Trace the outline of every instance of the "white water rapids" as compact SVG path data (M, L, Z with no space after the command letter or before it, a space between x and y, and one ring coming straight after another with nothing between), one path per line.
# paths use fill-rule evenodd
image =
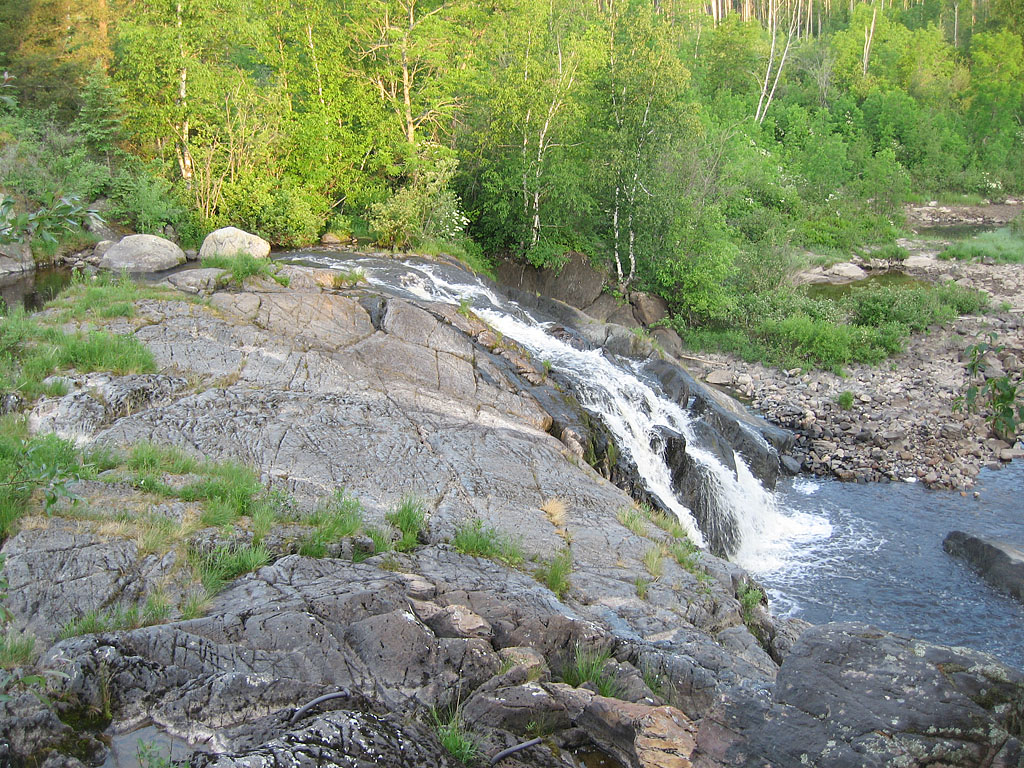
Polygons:
M827 525L807 514L787 514L779 510L775 495L761 485L740 455L735 455L735 473L711 451L701 447L693 428L693 417L677 403L661 395L643 380L642 363L613 362L599 350L579 350L546 332L551 323L540 322L520 306L497 294L483 282L466 273L423 262L399 262L370 258L341 259L333 254L305 252L295 255L304 262L337 269L361 269L369 283L395 293L436 302L467 306L497 331L526 348L537 362L543 362L571 381L579 404L606 424L623 456L634 464L646 490L677 517L695 542L705 546L705 538L693 515L673 490L670 470L665 461L663 431L667 429L685 437L687 453L699 467L706 486L702 495L709 500L712 522L735 526L740 544L732 559L750 570L759 571L781 566L791 545L830 535Z

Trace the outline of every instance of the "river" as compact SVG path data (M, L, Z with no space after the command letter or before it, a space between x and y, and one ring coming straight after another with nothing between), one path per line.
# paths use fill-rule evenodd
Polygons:
M961 645L992 653L1024 669L1024 605L994 590L962 561L945 554L941 544L948 531L956 529L1022 543L1024 533L1019 495L1024 486L1024 465L1018 464L998 470L984 470L975 493L931 491L913 483L857 484L801 477L781 481L774 495L740 482L748 509L739 512L757 519L735 559L768 587L771 607L778 614L797 616L812 622L863 621L884 629L944 644ZM543 323L524 322L522 311L507 312L488 287L474 280L457 281L453 274L412 263L401 269L372 260L342 261L332 256L303 254L309 264L365 269L371 282L379 281L423 298L453 302L471 300L475 310L504 332L559 368L581 368L593 382L610 378L593 358L576 363L577 351L561 347L542 332ZM645 391L641 398L631 381L625 392L637 407L623 418L624 398L601 395L583 401L622 439L630 440L625 449L641 462L650 462L634 433L652 429L648 422L635 427L636 418L655 416L658 409ZM625 438L620 422L634 422ZM680 428L677 414L671 424Z

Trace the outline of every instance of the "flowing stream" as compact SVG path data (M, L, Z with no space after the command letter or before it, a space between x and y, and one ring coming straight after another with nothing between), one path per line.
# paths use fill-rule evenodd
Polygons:
M690 414L647 383L642 364L610 359L599 350L580 350L547 333L550 323L497 294L487 284L458 269L439 264L342 255L332 252L304 251L285 256L290 261L344 270L361 269L369 283L393 294L469 307L502 335L513 339L572 384L579 403L607 426L621 451L635 466L647 490L676 515L699 544L705 539L691 512L675 494L663 454L665 429L685 436L687 451L710 486L703 495L713 500L714 514L736 527L741 545L733 558L769 588L774 611L817 622L855 620L945 644L961 644L997 654L1009 662L1024 668L1024 605L994 591L960 561L943 553L941 543L947 532L958 527L977 534L1021 539L1021 519L1017 495L1024 484L1024 467L981 474L980 498L930 491L914 485L860 485L802 478L782 482L776 492L766 492L738 455L735 473L699 442Z

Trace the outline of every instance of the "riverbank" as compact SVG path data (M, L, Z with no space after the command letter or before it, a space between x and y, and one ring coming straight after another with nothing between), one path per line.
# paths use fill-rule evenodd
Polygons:
M982 413L965 413L957 404L970 385L966 349L995 335L995 346L1003 349L987 357L990 375L1006 375L1019 386L1024 358L1024 273L1019 265L987 264L941 260L936 256L947 245L942 240L914 238L899 241L912 254L900 265L866 258L849 262L869 275L895 268L908 276L935 283L952 281L988 293L992 310L986 315L959 317L947 326L936 326L910 338L903 352L878 366L849 365L842 376L829 371L782 370L720 354L703 354L686 363L698 367L698 375L739 395L765 418L798 434L793 456L801 470L818 475L832 475L847 481L891 481L922 482L932 488L963 489L971 488L981 468L1024 457L1024 450L994 436Z

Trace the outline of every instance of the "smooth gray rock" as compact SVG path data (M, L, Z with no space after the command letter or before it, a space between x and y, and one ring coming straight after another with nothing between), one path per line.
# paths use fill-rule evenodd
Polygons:
M35 269L35 263L30 246L26 243L19 243L0 243L0 275L17 274L31 271Z
M175 267L185 262L186 258L181 248L169 240L154 235L137 234L127 236L105 251L99 263L99 268L119 272L140 273L159 272Z
M1009 543L972 535L961 531L952 531L943 541L943 549L951 555L962 558L996 588L1008 593L1019 600L1024 601L1024 550Z
M208 257L219 256L234 256L240 254L244 254L259 258L268 258L271 248L270 243L258 236L244 231L235 227L224 227L208 234L204 240L199 252L200 260Z
M167 277L167 284L185 293L201 295L211 295L217 288L222 277L228 274L226 270L215 268L204 268L181 271Z

